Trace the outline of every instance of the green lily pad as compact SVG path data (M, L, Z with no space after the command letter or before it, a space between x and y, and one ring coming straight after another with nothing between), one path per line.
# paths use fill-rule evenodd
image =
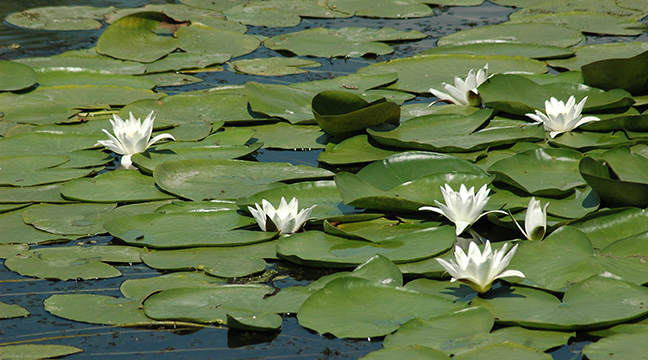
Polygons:
M184 53L172 53L167 55L163 58L152 63L146 64L147 73L159 73L169 71L176 71L192 69L202 69L219 64L223 64L231 58L231 54L220 54Z
M356 174L344 172L338 173L335 179L345 204L353 206L392 211L400 210L411 211L417 211L419 207L433 204L435 199L440 201L444 200L439 187L447 183L456 188L462 183L469 187L474 186L480 187L484 184L493 181L489 174L467 161L449 155L425 152L408 152L391 156L382 161L372 163Z
M505 23L502 24L486 26L457 32L443 37L438 40L437 46L441 46L473 43L474 44L496 42L527 43L550 46L565 47L570 47L582 43L585 39L581 32L561 26L556 26L549 24L523 23Z
M530 16L548 14L560 13L572 11L587 11L625 17L631 19L635 18L639 19L643 18L646 14L641 12L623 8L616 4L616 0L606 0L591 2L582 0L570 1L566 2L553 0L555 1L548 1L537 4L526 6L509 16L510 20L514 20Z
M104 225L110 234L121 239L130 245L157 248L178 248L204 246L232 246L243 245L267 241L275 237L277 233L245 230L237 230L242 227L248 226L257 222L252 218L239 215L233 211L220 211L218 212L198 213L145 214L119 218L108 221Z
M307 122L312 123L313 115L311 107L311 101L315 95L315 93L283 85L262 84L254 82L246 82L245 89L249 105L253 111L272 117L279 117L287 120L293 124Z
M8 359L17 359L32 360L54 358L79 353L83 351L82 349L71 346L61 345L39 344L25 344L21 345L9 345L0 347L0 357Z
M478 88L485 106L492 107L508 113L522 116L535 110L545 111L545 101L553 97L566 102L571 95L575 96L577 102L588 96L583 111L588 112L615 109L623 111L631 106L635 102L629 93L620 89L606 91L574 83L552 83L540 85L533 81L518 75L508 74L510 75L495 75L489 79Z
M406 235L374 243L364 240L352 240L315 231L310 231L294 234L288 237L282 238L277 246L277 252L281 257L293 262L310 266L329 267L351 267L362 263L376 254L383 255L396 264L429 258L439 254L451 248L456 239L453 228L449 226L436 227L431 226L411 233L411 242Z
M371 126L387 123L398 125L400 116L400 108L396 103L388 102L384 99L372 102L368 102L357 95L348 92L336 90L327 90L316 95L312 100L312 108L313 114L319 126L328 134L334 136L349 132L355 132L363 130Z
M5 259L16 255L26 251L30 249L29 245L23 244L18 244L16 245L0 245L0 259Z
M132 157L133 163L146 174L152 174L154 169L160 164L166 161L170 161L200 159L233 159L245 156L258 150L264 143L257 143L250 146L241 145L227 146L212 146L170 149L150 150L144 153L136 154Z
M543 242L523 242L509 266L514 269L522 271L526 276L523 283L529 285L553 291L564 291L569 289L571 285L597 274L605 272L610 273L627 281L640 285L648 282L648 265L640 261L645 252L640 248L646 241L642 235L632 237L617 241L595 253L592 244L587 236L579 230L569 227L563 227L551 233Z
M317 291L304 302L297 315L300 325L322 333L328 333L341 338L364 338L385 335L394 331L404 323L412 318L437 316L464 308L466 305L431 295L423 294L397 287L382 285L370 280L354 277L342 277L328 283L324 288Z
M387 85L397 80L398 76L394 73L362 75L364 74L356 74L358 73L344 76L340 76L330 79L317 80L313 81L296 83L290 85L291 87L316 93L328 90L345 90L360 95L372 89Z
M258 38L254 36L243 34L239 32L216 29L205 25L195 23L190 26L180 28L176 33L181 49L190 53L212 53L214 49L218 49L219 53L224 54L229 54L233 58L248 54L254 51L260 46L260 42Z
M391 41L416 40L427 36L417 31L405 32L390 28L371 29L367 28L347 27L336 29L315 28L279 35L265 40L264 44L268 49L289 51L299 56L330 57L359 57L369 54L383 55L392 53L394 49L382 42Z
M316 61L297 58L292 58L274 57L272 58L262 58L237 60L230 63L230 65L235 71L247 74L266 76L281 76L295 74L301 74L309 71L302 68L320 67L322 64Z
M535 44L517 43L505 42L497 43L486 43L481 43L457 45L441 46L429 49L417 55L457 54L476 55L488 55L521 56L533 59L561 59L573 55L575 51L555 46L544 46Z
M338 143L329 143L323 152L318 157L318 161L332 165L345 165L350 164L365 163L382 160L388 157L403 152L399 150L389 150L381 147L365 134L361 134L346 139Z
M608 359L612 356L620 358L636 359L640 359L646 355L642 347L647 333L645 332L615 334L584 346L582 350L583 355L587 356L587 359L595 360L604 359Z
M225 283L226 279L219 278L207 275L201 272L173 272L168 274L152 277L133 279L129 279L123 282L120 286L121 293L126 297L132 299L144 299L149 295L155 292L168 289L186 287L212 287L219 284Z
M266 241L258 244L228 247L205 247L177 250L152 251L146 252L142 255L142 261L150 267L160 270L199 270L211 275L223 278L234 278L246 276L265 270L266 266L265 258L276 258L276 241Z
M74 69L66 68L62 69L54 68L41 68L37 70L38 78L38 82L40 86L84 85L101 85L126 86L138 89L152 89L157 85L153 81L137 76L106 73L101 71L88 69Z
M24 308L20 306L15 304L11 305L1 302L0 303L0 319L14 318L19 317L24 317L29 316L30 312ZM3 356L2 347L0 347L0 356Z
M640 286L611 278L596 275L572 286L565 294L562 301L550 294L543 291L522 287L497 289L482 298L476 298L470 303L474 306L482 306L491 312L500 324L520 325L532 329L540 329L566 331L581 330L589 330L607 327L641 317L646 314L648 310L644 305L648 299L648 289Z
M179 73L171 72L166 72L164 73L155 73L143 75L140 75L141 78L149 80L155 82L156 86L160 87L165 86L180 86L193 84L202 82L205 80L191 75Z
M572 131L563 134L555 138L547 140L552 145L558 147L569 148L576 149L583 152L598 149L608 149L623 146L631 146L637 143L637 140L629 139L624 131L620 131L599 133L584 131Z
M301 16L317 18L339 18L348 17L333 10L324 4L313 1L270 0L252 1L241 4L233 4L234 6L223 10L224 15L229 19L241 22L248 25L270 27L291 27L299 25L301 21Z
M43 244L55 242L58 240L70 240L70 237L63 235L53 234L38 230L32 226L24 223L22 220L22 214L25 209L20 209L0 214L0 225L3 230L2 234L0 237L0 244Z
M261 125L251 126L250 128L256 131L253 138L262 143L264 148L293 150L300 149L306 149L310 150L323 148L331 137L322 132L319 126L311 125L291 125L284 122L280 122L275 124Z
M327 2L328 6L337 11L351 15L375 18L415 18L433 16L434 12L430 7L418 1L377 0L332 0Z
M384 344L384 348L392 348L397 346L416 345L425 346L445 352L447 355L456 356L497 343L509 342L530 347L540 351L548 350L557 346L565 345L575 333L529 330L518 327L507 327L490 332L495 322L493 315L486 309L478 307L472 307L446 315L435 317L425 320L420 318L411 320L404 324L394 333L386 336ZM465 327L469 323L471 327Z
M5 266L11 270L25 276L41 278L65 280L80 279L92 279L109 278L121 276L121 272L105 262L129 263L140 263L140 249L126 246L99 246L85 247L73 246L69 247L43 248L28 251L5 260Z
M612 176L610 168L605 164L590 157L584 157L579 164L579 170L583 178L597 193L603 201L611 206L631 206L644 207L648 206L648 184L620 180Z
M585 81L592 86L607 90L620 88L634 94L645 93L648 89L648 67L646 63L648 60L648 51L644 52L631 58L621 59L613 59L601 60L582 66L581 69Z
M63 235L82 235L91 236L107 232L102 224L107 218L103 215L113 210L117 204L69 204L65 205L43 204L38 204L31 207L23 212L23 218L24 222L33 226L40 230Z
M82 30L95 30L102 27L101 20L105 14L115 9L113 6L101 8L88 6L52 6L48 7L43 7L33 8L11 14L4 20L13 25L36 30L54 30L59 31Z
M577 228L586 234L590 239L594 248L599 250L609 245L618 240L642 233L648 232L648 211L636 208L620 208L618 209L605 209L571 223L570 226Z
M519 188L532 195L560 197L572 192L574 188L586 185L578 170L578 165L583 156L581 152L565 149L553 149L549 148L524 151L516 154L509 158L501 160L489 167L488 171L496 176L498 180ZM542 176L537 175L542 172Z
M370 129L366 130L376 141L385 146L409 149L426 150L442 152L472 152L490 147L516 143L522 141L537 141L544 138L544 130L531 126L526 126L525 122L505 123L494 121L489 121L493 113L493 109L487 108L478 111L468 116L458 115L429 115L410 119L391 131L383 131Z
M138 326L154 325L158 322L149 318L145 315L140 301L136 300L100 295L88 294L56 294L51 296L44 301L45 310L54 315L66 319L82 322L97 324L127 326Z
M92 169L76 169L56 168L56 166L68 161L70 157L50 155L51 156L25 156L5 158L0 158L0 167L2 171L0 174L0 185L7 186L26 186L41 185L50 183L61 182L86 176L92 173Z
M35 69L60 69L66 71L71 71L74 69L93 70L103 72L128 75L141 74L146 71L146 67L142 64L137 62L120 60L98 54L95 50L78 50L63 53L63 54L46 57L32 57L17 59L15 61L29 66Z
M389 360L398 359L421 360L443 360L447 359L447 355L445 353L423 346L416 345L412 346L396 347L387 349L383 349L369 353L359 360Z
M38 81L38 76L34 70L29 66L14 62L4 60L0 60L0 91L12 91L25 89L30 87Z
M184 22L178 21L160 12L139 12L119 19L109 26L98 40L96 49L99 54L110 56L118 59L142 62L153 62L176 50L179 46L179 40L175 37L161 36L155 33L163 29L172 33L176 32L179 27L189 25L190 22Z
M35 202L56 203L66 203L71 201L61 198L60 191L60 186L63 184L57 184L28 187L0 187L0 203L18 204Z
M553 67L568 69L574 71L580 71L582 66L591 63L602 60L612 59L629 58L636 56L648 50L648 43L642 42L626 42L622 43L612 43L588 45L575 48L575 56L567 59L552 59L548 60L548 64Z
M451 54L441 54L437 55L419 55L407 58L403 58L375 64L359 69L357 73L366 75L392 73L398 73L398 81L387 88L391 89L424 94L428 94L430 88L443 89L443 83L453 83L454 76L464 79L470 70L483 68L485 64L489 64L489 73L504 73L508 72L537 74L547 72L546 67L542 62L522 57Z
M590 12L580 11L572 11L558 13L527 16L510 21L511 24L520 23L536 23L551 24L557 26L561 26L587 33L622 36L622 35L633 36L640 35L648 29L646 25L633 19L630 19L626 16L620 16Z
M517 359L540 360L550 360L554 358L550 355L543 352L523 345L506 342L493 344L456 356L456 360L477 360L481 359L488 360L513 360Z
M235 160L185 160L181 161L168 161L157 166L153 172L156 183L164 190L182 197L196 201L206 199L233 199L251 195L257 192L281 185L278 181L291 180L316 180L329 178L334 174L329 171L302 165L295 166L283 163L258 163Z
M107 203L122 202L134 202L160 200L174 199L175 197L159 190L155 185L155 181L152 177L143 175L136 171L123 170L109 172L103 173L93 178L84 178L68 182L61 187L61 193L64 197L78 201Z

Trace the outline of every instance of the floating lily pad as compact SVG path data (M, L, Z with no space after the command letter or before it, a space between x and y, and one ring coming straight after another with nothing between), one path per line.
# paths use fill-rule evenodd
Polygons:
M155 181L152 177L143 175L136 171L124 170L103 173L93 178L78 179L67 183L61 187L61 193L65 198L87 202L100 202L104 203L123 202L134 202L158 200L174 199L175 197L159 190L155 185Z
M384 360L399 359L403 358L411 360L443 360L447 359L447 355L445 353L423 346L416 345L412 346L396 347L387 349L383 349L369 353L359 360Z
M39 68L48 69L59 69L69 71L76 69L84 69L117 74L126 74L131 75L144 73L146 69L144 65L137 62L120 60L98 54L95 50L80 50L67 52L62 54L48 57L33 57L17 59L15 61L29 66L35 69Z
M608 359L612 356L624 358L640 359L645 356L645 352L643 346L646 335L647 335L645 331L644 332L615 334L592 343L585 345L582 351L583 355L587 356L587 359L595 360L604 359Z
M168 289L184 287L191 287L195 288L202 287L209 287L226 282L226 279L219 278L207 275L201 272L173 272L168 274L152 277L133 279L129 279L121 283L120 290L125 297L132 299L143 299L155 292Z
M198 147L171 149L150 150L144 153L134 155L132 158L133 163L141 170L147 174L152 174L154 169L160 164L166 161L186 160L197 159L232 159L242 157L251 153L259 149L264 143L257 143L250 146L242 146L238 145L228 146L216 146Z
M508 42L492 43L486 42L482 43L457 45L441 46L429 49L417 55L457 54L476 55L493 55L516 56L521 56L534 59L559 59L567 57L574 54L575 51L555 46L543 46L535 44L515 43Z
M29 250L29 245L23 244L19 244L17 245L0 245L0 259L5 259Z
M485 64L489 64L489 73L524 73L537 74L546 72L546 67L542 62L522 57L451 54L441 54L437 55L419 55L375 64L359 69L357 73L368 75L373 74L398 73L398 82L387 87L391 89L428 94L430 88L443 89L443 83L453 83L454 76L464 79L470 70L483 68ZM444 71L437 70L444 69Z
M588 236L576 229L569 227L563 227L551 233L543 242L523 242L509 266L514 269L522 271L526 276L523 283L532 286L553 291L566 291L573 284L603 272L608 272L627 281L641 285L648 282L648 264L642 263L640 257L645 256L640 247L646 240L641 236L615 242L595 253Z
M271 76L280 76L305 73L309 71L302 68L320 67L322 64L316 61L297 58L292 58L274 57L272 58L244 59L231 62L230 66L232 66L235 71L252 75Z
M186 74L177 73L173 72L167 72L165 73L156 73L144 75L139 76L143 78L155 82L158 87L167 86L180 86L193 84L205 81L198 77Z
M581 69L585 81L592 86L607 90L619 88L627 91L633 94L639 94L648 91L648 67L646 64L648 60L648 51L644 52L631 58L623 59L613 59L601 60L582 66Z
M152 63L146 64L147 73L153 73L171 71L177 71L191 69L203 69L207 67L219 64L223 64L231 58L231 54L223 54L183 53L171 53L163 58Z
M264 148L272 148L296 150L297 149L306 149L310 150L323 148L331 137L322 132L319 126L309 125L291 125L284 122L274 124L251 126L250 128L256 131L253 138L262 143Z
M369 102L354 94L348 92L336 90L329 90L317 94L312 100L312 111L319 126L328 134L334 136L349 132L356 132L372 126L388 123L395 125L399 125L400 112L400 108L396 103L388 102L383 99L373 102Z
M212 53L216 48L220 54L229 54L233 58L248 54L254 51L260 46L260 42L257 37L233 31L221 30L198 24L193 24L192 26L179 28L176 34L182 50L191 53Z
M434 12L430 7L420 2L416 1L380 0L333 0L327 2L327 5L339 12L357 16L376 18L413 18L433 16ZM475 0L480 2L484 0Z
M297 315L300 325L322 333L329 333L338 337L364 338L385 335L394 331L404 323L412 318L437 316L464 308L466 305L431 295L423 294L391 286L387 286L365 279L353 277L344 277L332 281L312 295L305 301Z
M82 30L94 30L102 27L101 20L105 14L115 9L113 6L102 8L87 6L51 6L45 7L33 8L11 14L4 19L12 25L39 30L55 30L59 31Z
M309 167L304 165L293 166L285 163L258 163L235 160L184 160L165 162L156 167L153 173L156 182L163 189L179 196L196 201L206 199L234 199L245 196L280 185L279 181L290 180L315 180L329 178L334 174L327 170Z
M276 36L265 40L264 45L270 49L289 51L299 56L330 57L359 57L369 54L382 55L392 53L394 49L382 42L391 41L414 40L426 37L426 35L416 31L405 32L390 28L383 28L377 29L348 27L336 29L315 28Z
M642 19L647 14L637 11L623 8L616 4L616 0L606 0L591 2L584 0L572 0L570 1L548 1L526 6L509 16L511 20L515 20L529 16L548 14L560 13L572 11L587 11L625 17L631 19Z
M82 352L84 350L72 346L43 344L24 344L22 345L9 345L0 347L0 357L8 359L17 359L32 360L54 358L70 355Z
M104 224L110 234L121 239L131 245L158 248L178 248L204 246L232 246L243 245L267 241L275 237L277 233L245 230L237 230L257 222L251 217L242 216L233 211L222 211L198 214L188 213L158 214L144 214L135 216L113 219Z
M643 209L635 208L620 208L618 209L612 209L602 210L571 223L570 226L577 228L586 234L590 239L594 248L599 250L618 240L648 231L648 211Z
M548 64L553 67L564 68L574 71L580 71L581 66L597 61L611 59L630 58L640 54L648 50L648 43L644 42L625 42L623 43L614 43L587 45L575 48L575 56L567 59L552 59L548 60Z
M648 309L644 305L648 299L648 289L634 284L606 277L596 275L572 286L565 294L562 301L546 292L529 288L518 287L514 288L502 288L495 290L482 298L475 298L471 305L484 307L492 313L500 324L520 325L528 328L566 331L581 330L588 330L607 327L641 317L647 313Z
M38 78L38 82L40 86L82 85L101 85L124 86L141 89L153 89L157 83L147 79L130 75L124 75L108 73L101 71L91 69L65 68L61 69L57 68L41 68L37 70Z
M330 79L317 80L313 81L296 83L290 85L291 87L316 93L328 90L342 90L356 93L358 95L372 89L392 83L397 80L398 75L394 73L378 74L374 74L364 75L358 73L344 76L340 76Z
M270 0L252 1L230 7L227 9L223 10L224 15L229 19L253 26L278 27L290 27L297 26L301 20L301 16L319 18L341 18L350 16L334 11L325 4L313 1Z
M66 203L71 201L65 199L60 196L60 188L61 184L52 184L50 185L28 187L0 187L0 203L5 203L16 204L36 202L57 203Z
M34 70L29 66L14 62L4 60L0 60L0 91L13 91L28 88L35 84L38 80L38 76Z
M18 317L22 317L29 316L30 312L24 308L20 306L15 304L11 305L1 302L0 303L0 319L14 318ZM3 353L2 347L0 347L0 357Z
M648 184L620 180L611 176L610 168L603 163L590 157L584 157L579 164L579 170L583 178L598 194L606 203L612 206L632 206L643 207L648 206Z
M521 152L509 158L501 160L489 167L488 171L496 175L498 180L519 188L532 195L545 196L554 196L559 197L572 192L574 188L586 185L578 170L578 165L583 156L581 152L565 149L537 149ZM543 176L539 177L537 172L542 172Z
M318 161L333 165L340 165L364 163L381 160L401 152L400 150L390 150L382 148L365 134L360 134L344 140L339 143L330 143L326 146L325 151L318 156Z
M608 149L623 146L631 146L637 143L637 140L630 140L624 131L604 132L603 133L583 131L572 131L563 134L555 138L549 139L549 143L554 146L559 147L576 149L583 152L598 149Z
M107 232L102 225L107 219L104 214L113 210L117 204L107 204L103 205L91 204L71 204L65 205L43 204L38 204L31 207L23 212L23 220L27 223L41 230L57 234L68 235L82 235L91 236Z
M311 101L316 94L311 92L284 85L278 85L262 84L254 82L247 82L245 85L245 90L251 109L256 112L272 117L278 117L283 118L289 121L293 124L300 123L312 122L313 116L311 105Z
M0 226L3 230L0 236L0 244L42 244L51 243L60 240L70 240L70 237L50 233L38 230L30 225L25 224L22 220L23 209L17 210L0 214Z
M455 45L462 44L474 44L498 42L525 43L551 46L566 47L570 47L578 44L584 42L585 38L580 31L575 30L560 26L556 26L549 24L521 23L519 24L504 23L504 24L493 25L460 31L443 37L439 39L437 46Z
M88 294L55 294L44 300L44 304L45 310L58 317L75 321L97 324L126 326L124 325L138 326L153 325L157 322L147 317L142 309L141 302L136 300L100 295Z
M338 173L335 179L345 204L360 207L391 211L401 210L410 211L416 211L422 206L433 204L435 200L443 201L440 187L447 183L456 188L462 183L469 187L474 186L480 187L493 180L485 171L465 160L461 160L453 156L436 153L422 152L407 152L388 157L384 160L369 165L355 175L347 172Z
M610 35L615 35L619 36L624 35L633 36L643 34L648 28L646 25L636 20L630 19L626 16L614 16L616 15L579 11L564 12L551 14L546 14L522 17L510 22L511 24L518 23L538 23L551 24L557 26L561 26L587 33Z
M402 238L396 237L375 243L364 240L352 240L315 231L310 231L294 234L289 237L282 238L277 246L277 252L281 257L296 263L312 266L329 267L351 267L362 263L376 254L381 254L395 263L401 263L429 258L439 254L451 248L456 239L453 228L448 226L437 227L431 226L411 233L412 239L405 240L405 234Z
M65 181L86 176L94 172L90 169L74 169L56 168L55 166L59 165L68 161L70 157L64 156L44 156L25 156L4 158L0 158L0 169L3 169L0 173L0 185L7 186L32 186Z
M105 262L128 263L140 263L140 249L126 246L99 246L85 247L73 246L69 247L43 248L28 251L5 260L5 266L11 270L25 276L41 278L65 280L78 279L90 279L109 278L121 276L121 272Z

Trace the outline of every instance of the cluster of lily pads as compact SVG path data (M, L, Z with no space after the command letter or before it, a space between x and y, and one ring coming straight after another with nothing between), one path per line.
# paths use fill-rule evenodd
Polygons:
M584 32L627 36L643 34L648 7L641 1L492 1L498 4L521 7L507 23L462 31L440 38L438 46L411 57L373 64L346 76L283 86L252 82L169 95L154 90L156 86L188 84L199 80L186 72L229 70L262 76L295 73L318 61L293 57L229 60L255 51L260 46L308 57L355 57L393 52L386 42L418 40L428 36L420 32L365 28L313 29L263 39L245 33L247 26L293 26L304 17L426 17L435 14L430 5L479 5L481 1L302 1L274 0L253 2L182 0L183 4L138 9L82 8L86 15L63 21L39 21L60 13L49 8L28 10L7 17L12 24L60 31L60 24L101 27L104 16L109 24L94 48L47 57L0 61L0 229L0 257L7 268L24 276L64 280L121 277L114 264L143 263L165 275L123 281L120 297L80 293L51 295L43 304L48 313L73 321L124 326L207 326L215 324L246 331L277 331L285 314L295 314L303 327L342 338L384 337L383 349L364 358L551 359L546 351L566 344L578 333L602 338L582 351L591 360L616 352L630 358L639 354L647 332L648 224L648 45L634 42L583 46ZM228 282L267 271L268 261L337 270L306 285L278 289L267 284ZM319 167L254 161L253 155L261 149L319 149ZM110 244L90 246L39 246L58 242L83 241L105 233L115 238ZM30 315L22 306L0 303L0 319ZM24 346L0 346L0 355L26 351ZM417 96L429 97L429 101L403 104ZM547 65L565 72L547 75Z

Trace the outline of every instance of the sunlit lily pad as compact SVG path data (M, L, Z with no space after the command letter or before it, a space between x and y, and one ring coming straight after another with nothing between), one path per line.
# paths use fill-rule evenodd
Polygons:
M252 75L271 76L279 76L304 73L309 71L302 68L320 67L321 63L311 60L306 60L298 58L291 58L276 57L272 58L267 58L245 59L233 61L230 65L235 71Z
M51 243L60 240L68 240L71 238L63 235L53 234L35 229L33 226L25 224L22 220L23 209L22 209L0 214L0 226L3 230L0 236L0 244L42 244Z
M398 75L394 73L378 74L372 74L366 75L358 73L344 76L340 76L330 79L317 80L313 81L296 83L290 85L291 87L316 93L328 90L343 90L356 93L356 94L366 92L371 89L383 86L393 82L397 80Z
M101 20L105 14L115 9L113 6L102 8L87 6L51 6L45 7L33 8L11 14L4 19L12 25L39 30L55 30L59 31L82 30L94 30L102 27Z
M417 31L403 32L395 29L385 27L380 29L358 28L347 27L338 29L315 28L276 36L265 40L264 45L273 50L286 50L300 56L329 57L360 57L366 54L382 55L392 53L394 49L382 42L391 41L413 40L423 38L427 36Z
M621 59L613 59L601 60L582 66L581 69L585 81L592 86L598 87L605 90L620 88L625 90L633 94L639 94L648 91L648 67L646 63L648 60L648 51L644 52L631 58Z
M35 69L39 68L62 69L69 71L76 69L83 69L107 72L117 74L140 74L146 71L145 65L137 62L120 60L98 54L95 50L82 50L80 51L71 51L58 55L46 57L32 57L17 59L15 61L29 66Z
M441 54L437 55L419 55L407 58L403 58L375 64L359 69L357 73L366 75L373 74L398 73L398 81L387 88L404 91L429 94L429 88L442 89L444 82L453 83L453 76L464 78L471 69L481 69L488 63L490 73L504 73L508 72L537 74L546 72L546 67L542 62L524 57L500 56L468 55L460 54ZM437 70L444 69L444 71Z
M261 84L254 82L246 82L245 89L250 106L253 111L273 117L278 117L283 118L293 123L291 124L308 122L313 123L313 115L311 105L311 100L316 94L309 91L301 90L293 87L282 85Z
M581 66L601 60L627 58L633 57L642 53L648 50L648 43L644 42L624 42L622 43L612 43L588 45L575 48L575 57L564 59L554 59L548 60L548 64L553 67L564 68L574 71L580 71Z
M258 163L234 160L184 160L165 162L156 167L153 173L156 182L164 190L195 201L206 199L234 199L253 194L257 192L281 185L278 181L291 180L315 180L329 178L334 174L327 170L315 168L303 165L294 166L284 163Z
M632 206L643 207L648 206L648 184L620 180L612 175L609 167L601 161L598 161L590 157L584 157L579 164L579 171L585 180L598 194L606 203L612 206Z
M143 175L136 171L122 170L103 173L93 178L78 179L67 183L61 187L61 193L65 198L87 202L101 202L105 203L122 202L134 202L158 200L174 199L175 197L159 190L155 184L155 180L152 177Z
M155 82L139 77L128 75L113 74L91 69L65 68L61 69L57 68L41 68L37 70L38 76L38 82L40 86L82 85L102 85L125 86L142 89L152 89L156 86Z
M584 131L571 131L552 139L549 139L549 143L555 146L559 147L576 149L584 152L596 149L608 149L623 146L631 146L637 143L637 140L629 139L625 131L601 132L603 133Z
M326 4L338 12L359 16L377 18L414 18L432 16L434 15L434 11L422 1L409 1L387 0L330 0ZM481 3L482 0L475 0Z
M456 239L453 228L449 226L436 227L431 226L424 229L413 231L411 242L404 234L402 238L398 237L375 243L364 240L352 240L315 231L310 231L294 234L289 237L282 238L277 246L277 252L281 257L296 263L310 266L331 267L352 267L362 263L376 254L381 254L395 263L400 263L425 259L439 254L452 247Z
M291 150L302 149L319 149L324 147L331 137L322 132L319 126L311 125L296 125L294 126L284 122L274 124L251 126L250 128L256 131L253 138L262 143L264 148L275 148Z
M173 72L166 72L164 73L155 73L143 75L140 75L141 78L149 80L155 82L158 87L167 86L180 86L193 84L203 82L204 79L191 75Z
M379 147L379 144L375 144L374 140L369 138L368 134L360 134L344 140L339 143L330 143L326 146L325 151L318 156L318 161L333 165L340 165L361 163L365 163L384 159L392 155L403 152L399 150L390 150Z
M171 53L163 58L152 63L146 64L147 73L153 73L171 71L175 71L191 69L201 69L218 64L223 64L232 57L228 54L213 54L177 53Z
M630 19L626 16L617 16L609 14L605 14L581 11L573 11L550 14L546 14L522 17L508 23L538 23L551 24L557 26L561 26L587 33L603 34L608 35L626 35L630 36L643 34L648 28L646 25L636 20Z
M35 84L38 80L38 76L34 70L30 67L19 63L4 60L0 60L0 91L13 91L28 88Z
M215 29L201 24L194 24L191 26L181 28L176 32L181 49L190 53L212 53L216 48L220 54L228 54L232 57L238 57L253 52L259 47L260 43L259 39L254 36L239 33L239 32Z
M506 42L495 42L493 43L485 42L481 43L443 46L432 48L420 53L419 55L454 54L481 55L494 55L517 56L521 56L534 59L558 59L568 57L574 54L574 51L560 47L554 46L543 46L535 44L516 43Z
M90 279L109 278L121 276L121 272L105 262L122 263L140 263L140 249L126 246L94 246L88 247L72 246L70 247L42 248L28 251L5 260L5 266L11 270L25 276L41 278L65 280L78 279Z
M586 330L607 327L640 317L648 313L648 309L644 305L648 299L648 289L634 284L606 277L596 275L572 286L565 294L562 301L547 292L523 287L507 288L501 288L493 291L483 298L475 298L471 304L484 307L492 313L500 324L522 325L527 328L567 331L580 330Z
M276 241L266 241L261 243L244 246L212 247L202 247L178 250L156 250L145 252L142 256L142 260L148 266L158 270L199 270L211 275L223 278L233 278L247 276L265 270L266 264L264 259L276 257Z
M125 297L132 299L143 299L155 292L167 289L185 287L213 287L214 285L223 283L227 280L207 275L201 272L190 271L192 272L173 272L168 274L152 277L133 279L129 279L121 283L120 290Z
M0 158L0 169L3 169L0 173L0 185L7 186L29 186L60 182L77 178L83 177L92 173L92 169L74 169L56 168L55 166L59 165L68 161L70 157L64 156L27 156Z
M533 5L527 6L510 15L511 21L529 16L560 13L572 11L587 11L624 17L632 19L632 18L639 19L643 18L646 14L639 11L623 8L618 5L615 0L604 0L592 2L585 0L559 1L546 1Z
M157 322L147 317L142 309L140 301L136 300L101 295L89 294L55 294L44 300L44 304L45 310L54 315L66 319L76 321L96 324L113 325L151 325Z
M411 360L443 360L447 359L447 355L445 353L423 346L416 345L412 346L395 347L387 349L383 349L369 353L359 360L384 360L401 359L403 358Z
M70 355L82 352L83 350L76 347L63 345L41 344L23 344L21 345L9 345L0 347L0 358L13 359L35 360L40 359L57 358L63 356Z
M10 305L0 301L0 319L6 319L8 318L23 317L27 316L31 313L26 309L16 304ZM0 347L0 356L3 356L2 347Z
M152 214L144 214L135 216L113 219L104 224L109 233L131 245L158 248L179 248L203 246L233 246L251 244L271 240L277 233L259 231L239 230L239 228L251 225L257 222L251 217L242 216L233 211L222 211L198 214L192 213Z
M641 258L647 254L640 248L645 245L646 239L642 236L617 241L602 249L597 254L593 249L592 244L586 235L580 231L570 227L564 227L553 232L543 242L523 242L509 266L514 269L522 271L526 276L523 283L540 288L555 291L565 291L573 284L592 276L604 272L610 273L627 281L640 285L648 282L648 264L642 263Z
M314 1L269 0L262 1L252 1L242 4L233 6L223 10L224 15L229 19L237 21L249 25L271 27L290 27L297 26L301 20L301 16L319 18L338 18L347 17L350 15L341 14L333 10L324 4Z
M635 208L621 208L617 209L612 209L602 210L569 224L571 226L577 228L586 234L590 239L594 248L599 250L618 240L643 233L648 232L648 211L643 209Z
M437 316L464 308L466 305L442 298L377 283L370 280L353 277L344 277L332 281L323 288L310 296L302 306L297 315L300 325L322 333L329 333L339 337L364 338L385 335L394 331L404 323L412 318Z
M263 143L260 143L249 146L216 146L168 149L164 149L148 151L144 153L134 155L132 158L133 163L144 172L148 174L152 174L154 169L160 164L166 161L186 160L197 159L232 159L242 157L251 153L259 149Z
M65 199L60 196L60 189L61 183L57 184L53 184L40 186L26 187L0 187L0 203L4 203L15 204L36 202L57 203L66 203L71 201Z
M584 41L585 39L581 32L561 26L556 26L549 24L522 23L517 24L506 23L502 24L486 26L457 32L440 38L437 45L442 46L457 44L473 44L497 42L528 43L542 45L565 47L570 47L578 44Z
M582 351L583 355L587 356L587 359L595 360L604 359L608 359L612 356L631 359L639 359L645 356L645 352L643 346L647 334L644 330L643 332L615 334L592 343L585 345Z

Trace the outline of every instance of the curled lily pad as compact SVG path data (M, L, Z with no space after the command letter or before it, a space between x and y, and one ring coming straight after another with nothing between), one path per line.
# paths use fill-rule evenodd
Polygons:
M359 131L371 126L387 123L398 125L400 116L400 108L396 103L388 102L384 99L372 102L371 103L354 94L337 90L329 90L317 94L312 100L312 111L318 124L327 134L335 136L343 133Z
M596 160L590 157L584 157L579 163L579 170L583 178L597 193L606 203L612 206L636 206L642 208L648 206L648 184L643 182L624 181L619 179L612 175L610 168L605 163Z
M0 91L13 91L28 88L35 84L38 80L38 76L34 70L31 67L15 62L0 60Z
M597 61L580 67L585 81L592 86L607 90L620 88L634 94L639 94L648 91L648 67L646 64L648 61L648 50L631 58L623 59L610 59Z

